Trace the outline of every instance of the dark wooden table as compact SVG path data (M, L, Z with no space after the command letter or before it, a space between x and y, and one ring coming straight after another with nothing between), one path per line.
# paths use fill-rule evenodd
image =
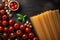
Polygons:
M19 9L19 13L20 11L26 14L30 17L34 15L38 14L44 11L52 9L59 9L60 8L59 4L60 2L57 0L16 0L19 2L21 9ZM1 0L0 1L1 3Z

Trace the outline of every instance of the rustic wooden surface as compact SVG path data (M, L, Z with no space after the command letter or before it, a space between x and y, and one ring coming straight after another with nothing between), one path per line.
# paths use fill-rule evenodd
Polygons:
M58 0L54 1L56 0L16 0L19 2L21 9L19 9L19 13L20 11L28 15L29 17L35 15L44 11L47 10L59 8L58 4ZM0 4L1 2L1 0L0 0ZM57 8L57 6L58 6L58 7Z

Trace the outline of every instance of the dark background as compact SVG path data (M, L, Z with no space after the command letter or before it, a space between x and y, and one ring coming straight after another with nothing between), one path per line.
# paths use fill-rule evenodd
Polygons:
M60 3L60 1L58 0L16 0L18 1L20 5L20 9L17 11L15 12L23 12L23 13L28 15L30 17L34 15L38 14L44 11L52 9L60 9L60 5L59 7ZM1 3L1 0L0 1Z
M58 0L18 0L22 9L21 11L27 14L29 17L40 13L47 10L54 9L60 9L60 5L59 7L60 1Z
M23 10L29 17L37 14L47 10L54 9L59 9L60 8L59 3L60 3L59 0L20 0L20 2L19 3L23 6L21 6Z

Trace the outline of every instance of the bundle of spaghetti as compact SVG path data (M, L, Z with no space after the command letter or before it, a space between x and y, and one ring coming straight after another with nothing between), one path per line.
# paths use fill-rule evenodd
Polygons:
M30 17L31 21L36 32L40 40L60 40L60 19L59 10L51 10L44 12L38 15Z

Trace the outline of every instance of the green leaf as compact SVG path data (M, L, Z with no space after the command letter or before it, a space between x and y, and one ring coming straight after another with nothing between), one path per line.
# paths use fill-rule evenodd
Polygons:
M23 15L19 14L17 14L17 17L23 17Z
M24 23L26 21L24 17L22 21Z
M24 18L28 17L26 16L28 15L24 15Z
M17 20L22 20L23 18L22 17L18 17Z

